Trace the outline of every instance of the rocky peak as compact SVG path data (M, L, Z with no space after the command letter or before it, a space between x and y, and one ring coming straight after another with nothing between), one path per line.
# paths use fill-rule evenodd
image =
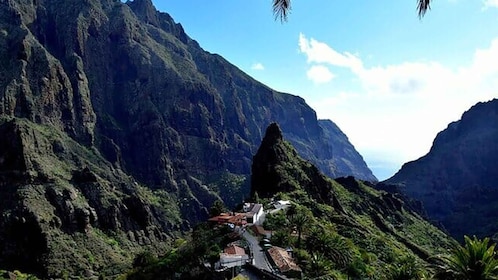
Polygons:
M254 196L255 193L262 197L270 197L279 192L290 192L295 190L302 189L311 195L317 201L333 205L338 209L342 209L331 190L331 186L324 175L311 163L302 159L291 144L283 139L282 132L276 123L272 123L266 130L266 134L256 154L253 159L251 181L251 192Z
M129 5L131 9L132 9L139 19L148 24L150 24L154 26L159 27L160 23L159 25L158 13L151 0L132 0L134 1L129 1L125 4Z
M282 131L281 130L277 123L271 123L268 127L262 142L263 144L261 145L273 145L277 143L283 139Z

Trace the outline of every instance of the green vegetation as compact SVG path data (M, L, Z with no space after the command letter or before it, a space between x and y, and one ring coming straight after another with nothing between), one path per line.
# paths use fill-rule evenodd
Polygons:
M219 195L223 200L224 204L230 208L234 208L239 204L243 202L250 190L250 186L246 175L241 175L235 174L228 172L223 172L223 173L215 175L208 176L207 180L209 189Z
M465 246L456 246L452 251L450 255L442 255L436 257L437 263L437 272L434 278L442 280L452 279L461 280L485 280L498 279L498 261L495 249L496 244L490 245L488 237L481 240L474 236L472 239L466 235L464 238Z
M183 239L178 239L175 243L174 248L170 250L164 255L157 257L150 252L146 251L139 254L135 257L133 264L133 269L129 272L121 276L120 279L139 280L158 279L158 277L165 279L215 279L214 267L214 263L219 260L219 255L227 244L237 239L229 227L225 226L214 226L204 223L197 226L192 233L188 241ZM209 263L209 266L204 265Z
M209 210L210 217L214 217L217 216L226 211L226 208L224 204L221 200L216 200Z
M7 271L3 270L0 270L0 280L9 280L13 279L20 280L38 280L38 278L36 276L28 274L26 274L16 270L12 272Z
M310 163L300 158L290 144L283 140L278 126L271 125L253 161L252 191L259 194L265 199L284 199L293 201L293 206L284 211L270 215L265 223L273 232L271 242L282 247L294 247L295 256L306 277L326 277L337 279L419 279L433 271L430 265L430 256L439 254L455 244L453 240L407 207L402 199L392 194L372 188L366 184L351 177L332 180L324 176Z

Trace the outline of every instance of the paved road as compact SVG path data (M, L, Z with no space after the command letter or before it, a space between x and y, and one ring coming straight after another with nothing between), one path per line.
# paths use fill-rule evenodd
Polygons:
M243 234L244 237L248 242L250 244L253 255L254 260L253 263L256 267L270 271L272 271L272 268L269 264L265 254L261 247L257 238L252 235L247 231L246 230Z

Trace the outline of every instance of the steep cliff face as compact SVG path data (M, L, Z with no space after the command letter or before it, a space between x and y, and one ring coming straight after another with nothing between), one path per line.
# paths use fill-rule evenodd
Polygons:
M377 179L365 163L363 158L349 141L347 137L333 121L329 120L319 120L319 125L323 128L324 134L331 148L330 155L331 162L335 167L336 173L336 177L354 176L356 178L373 182L377 181Z
M10 269L20 269L43 276L92 275L94 271L113 273L129 265L134 253L142 250L142 246L152 245L152 250L160 251L167 247L169 241L174 234L187 226L181 219L179 206L174 198L165 192L153 191L141 186L122 170L115 168L103 158L92 148L85 147L51 126L37 125L24 119L1 119L0 124L1 140L0 159L0 190L2 201L0 208L2 215L0 222L0 265Z
M447 129L438 134L429 153L420 159L405 164L400 171L386 182L399 184L402 192L423 202L429 216L443 224L454 237L462 239L463 234L475 234L483 236L490 236L498 232L498 226L495 221L496 217L498 193L498 173L496 169L496 163L498 163L498 125L498 99L489 102L477 104L463 114L461 120L450 124Z
M373 179L370 170L352 173L337 164L333 152L336 144L319 123L313 110L299 97L274 91L252 79L220 56L207 53L167 14L156 11L150 0L137 0L124 3L112 0L9 0L0 2L0 112L4 134L0 150L6 196L13 200L4 204L5 211L12 214L5 222L2 237L6 248L0 252L0 261L14 268L18 265L33 263L34 271L53 276L62 259L68 260L67 268L72 271L96 269L89 260L83 261L86 251L104 256L107 251L83 246L85 237L78 239L71 233L105 233L94 238L104 242L111 233L124 237L117 243L134 249L151 244L159 251L162 247L161 242L168 243L166 233L185 228L207 216L207 208L220 197L234 205L250 192L246 179L250 172L252 157L268 123L277 121L290 141L299 145L299 153L317 163L320 169L331 176L350 174L369 180ZM32 244L20 244L8 229L17 227L16 221L28 221L39 239L40 251L36 255L27 253ZM73 258L63 258L50 249L61 240L76 242ZM122 250L111 263L129 263L127 250ZM46 214L33 208L36 201ZM32 236L20 240L36 240ZM165 212L169 218L160 218ZM13 250L17 246L26 250Z

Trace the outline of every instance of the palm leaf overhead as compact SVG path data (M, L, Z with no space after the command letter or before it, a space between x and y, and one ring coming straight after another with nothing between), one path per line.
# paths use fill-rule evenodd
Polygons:
M273 12L275 16L276 19L280 19L282 21L286 21L290 12L291 8L291 0L273 0ZM416 0L418 1L417 8L419 17L423 17L425 14L430 8L430 6L431 0Z
M275 16L276 20L278 18L282 21L286 21L291 9L291 5L290 0L273 0L273 12Z
M418 13L419 17L423 17L427 11L428 10L430 9L430 4L431 0L419 0L418 3L417 7L418 9Z

